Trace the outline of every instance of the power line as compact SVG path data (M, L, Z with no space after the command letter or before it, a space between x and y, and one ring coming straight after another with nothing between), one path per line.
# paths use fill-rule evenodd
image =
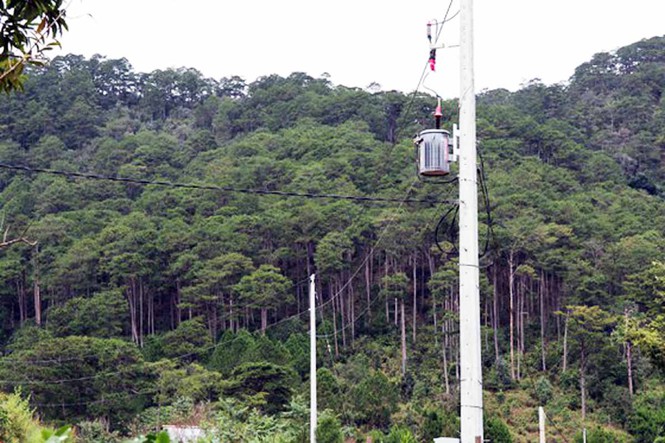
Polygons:
M426 61L424 66L419 80L416 87L413 92L403 115L408 116L414 103L415 99L417 95L418 91L422 85L427 72L427 69L429 65L429 61ZM453 3L453 0L450 1L443 19L438 30L436 37L435 44L439 39L443 29L443 25L453 19L458 15L460 11L457 11L452 17L448 18L449 13Z
M429 204L447 203L455 205L456 201L438 201L434 199L402 199L386 197L366 196L360 196L320 193L310 193L233 187L204 184L185 183L173 182L162 180L153 180L125 177L109 176L93 173L76 172L9 164L0 162L0 168L26 173L48 174L67 177L68 178L118 182L148 186L150 185L166 187L235 193L262 195L272 195L286 197L299 197L313 199L327 199L346 200L362 202L397 203L402 204L406 203Z

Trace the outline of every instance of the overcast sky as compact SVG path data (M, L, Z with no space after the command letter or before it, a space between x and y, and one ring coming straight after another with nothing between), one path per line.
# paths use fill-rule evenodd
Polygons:
M432 19L442 20L450 0L411 0L407 1L365 0L280 0L227 1L212 0L70 0L68 11L69 32L62 37L63 52L90 56L96 53L112 58L126 57L137 71L145 72L172 67L192 67L213 78L238 75L250 82L263 75L278 74L284 76L299 70L317 78L327 72L334 84L364 88L374 81L385 90L414 91L429 53L425 24ZM539 78L546 84L565 82L573 73L575 68L599 52L611 51L643 39L665 34L665 0L557 0L474 0L476 90L499 88L514 90L530 79ZM427 77L425 85L447 98L458 96L458 48L452 47L438 52L436 73ZM449 47L459 43L459 20L458 16L443 26L441 41ZM458 12L460 0L453 0L449 16Z

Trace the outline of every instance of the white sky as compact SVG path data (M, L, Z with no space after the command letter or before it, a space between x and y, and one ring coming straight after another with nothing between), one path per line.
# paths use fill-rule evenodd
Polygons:
M238 75L250 82L263 75L278 74L284 76L299 70L316 78L328 72L334 84L364 88L376 81L385 90L395 89L408 93L415 88L427 59L429 49L426 37L426 24L429 19L443 19L449 0L337 0L324 2L319 0L187 0L70 0L68 11L69 32L62 37L63 52L90 56L96 53L112 58L127 58L136 71L144 72L171 67L192 67L213 78ZM474 0L476 90L499 88L518 89L521 83L537 77L547 84L567 81L577 66L591 58L594 53L614 50L642 39L665 34L665 0ZM446 98L458 96L458 48L438 50L436 75L427 76L426 85ZM446 45L459 43L458 17L444 26L442 38ZM453 0L450 16L458 11L460 0Z

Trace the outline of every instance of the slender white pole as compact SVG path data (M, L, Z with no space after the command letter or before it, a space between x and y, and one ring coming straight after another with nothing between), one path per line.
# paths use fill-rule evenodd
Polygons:
M460 349L461 371L460 377L461 425L461 443L481 443L483 439L483 416L480 317L478 250L477 191L476 152L476 111L474 77L473 42L473 0L462 0L460 16L460 110L459 189L459 215L460 240L459 257L460 286Z
M541 407L543 406L539 407L539 443L546 443L545 428L545 413L543 407Z
M309 296L310 316L310 443L316 443L317 412L317 396L316 373L316 317L315 294L315 273L310 276Z

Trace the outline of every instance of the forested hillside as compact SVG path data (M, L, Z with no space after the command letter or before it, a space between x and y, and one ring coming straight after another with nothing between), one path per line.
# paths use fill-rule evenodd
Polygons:
M456 183L417 179L412 137L430 125L436 99L423 93L375 92L341 86L301 73L265 76L249 84L237 76L214 81L188 68L137 74L127 61L71 55L55 58L47 68L30 71L24 92L0 96L0 346L0 423L8 418L6 401L17 388L46 423L78 425L79 441L110 442L157 429L165 423L202 425L214 441L308 441L308 275L317 273L319 400L321 441L333 441L337 432L361 441L422 442L459 433L456 229ZM537 439L539 404L548 413L548 442L581 441L581 428L589 429L589 442L653 442L665 432L665 37L656 37L596 57L577 68L567 84L546 86L535 79L517 92L491 90L478 95L478 139L489 198L480 202L481 289L486 436L496 442L525 442ZM457 121L457 101L444 101L444 128Z

